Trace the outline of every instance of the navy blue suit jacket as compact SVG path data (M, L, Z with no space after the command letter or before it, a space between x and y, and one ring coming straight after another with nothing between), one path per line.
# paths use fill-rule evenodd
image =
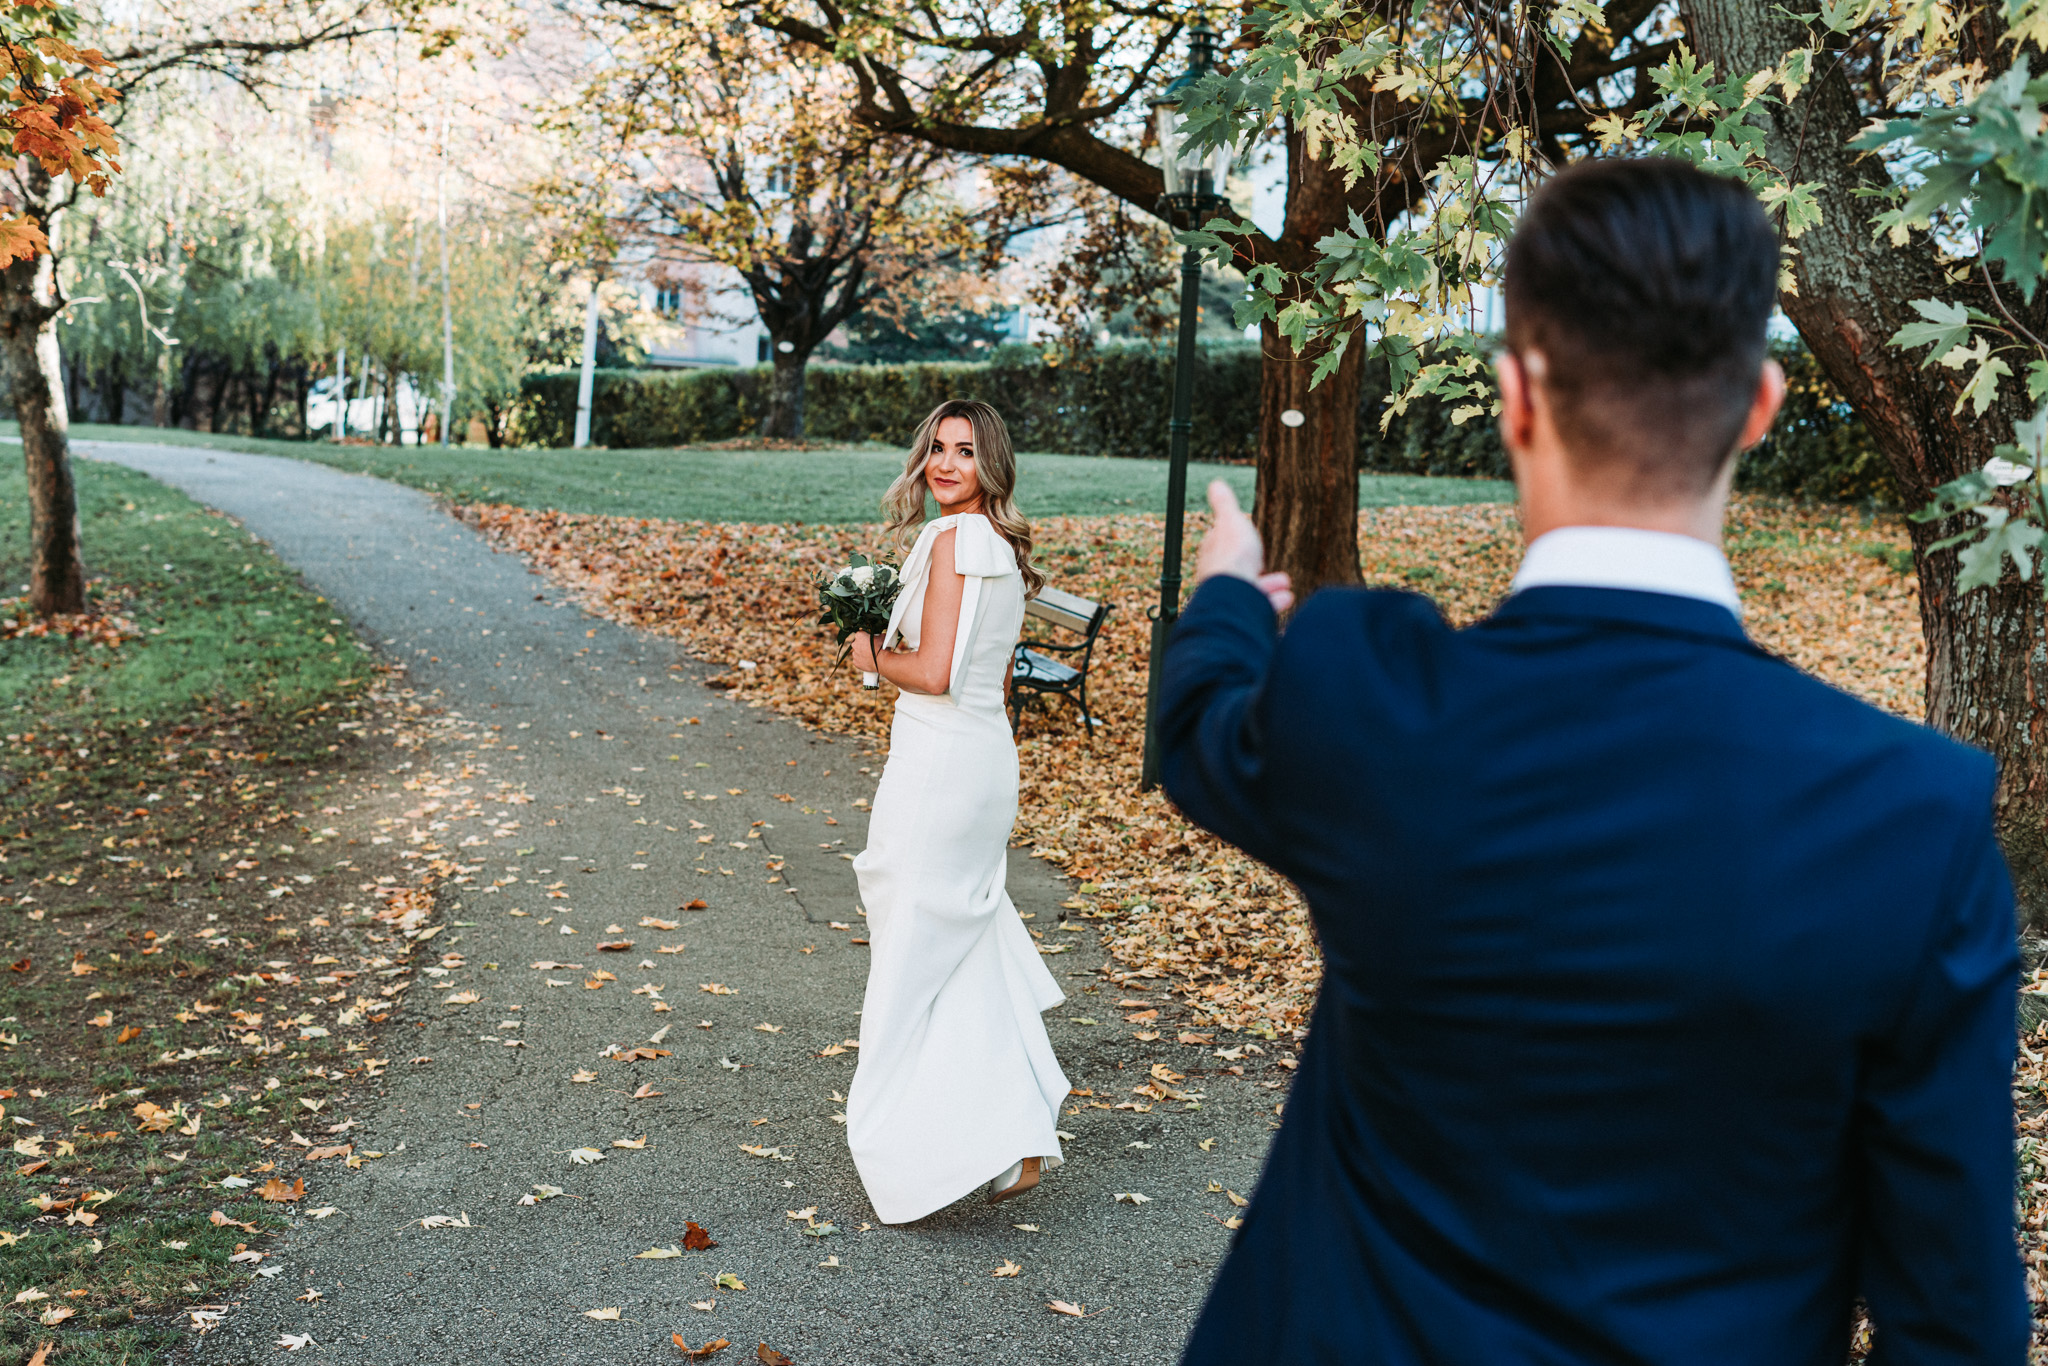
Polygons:
M1161 724L1166 791L1189 817L1295 881L1310 905L1326 963L1322 989L1281 1132L1184 1356L1189 1366L1289 1363L1836 1365L1843 1360L1854 1295L1866 1297L1878 1330L1875 1363L2023 1363L2030 1321L2015 1243L2012 1077L2017 963L2013 893L1992 832L1992 760L1834 690L1753 646L1727 610L1692 598L1556 586L1515 594L1488 620L1454 632L1425 598L1387 591L1327 591L1306 602L1283 635L1261 594L1240 579L1214 579L1193 595L1168 651Z

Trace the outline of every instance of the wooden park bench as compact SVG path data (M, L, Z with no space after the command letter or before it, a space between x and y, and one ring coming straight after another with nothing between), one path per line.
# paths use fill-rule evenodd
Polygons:
M1089 735L1102 723L1089 712L1086 689L1093 647L1113 605L1093 601L1046 586L1027 604L1026 617L1080 637L1065 644L1042 636L1026 638L1017 644L1010 701L1015 726L1026 702L1056 696L1073 698ZM1077 665L1053 657L1054 653L1076 661Z

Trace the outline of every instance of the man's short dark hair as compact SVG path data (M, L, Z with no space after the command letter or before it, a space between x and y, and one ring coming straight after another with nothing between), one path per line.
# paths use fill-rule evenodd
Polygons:
M1558 174L1535 193L1508 248L1505 287L1506 344L1520 357L1539 351L1546 362L1541 380L1566 449L1575 460L1630 484L1640 497L1696 496L1710 487L1738 440L1765 356L1767 319L1775 303L1780 248L1757 199L1740 183L1667 158L1585 160Z

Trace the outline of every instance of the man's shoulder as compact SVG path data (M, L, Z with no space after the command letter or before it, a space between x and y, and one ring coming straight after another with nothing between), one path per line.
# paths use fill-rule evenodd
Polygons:
M1930 726L1879 707L1801 669L1788 660L1759 654L1756 678L1756 706L1780 726L1795 729L1834 748L1862 751L1885 783L1910 784L1924 794L1944 793L1973 804L1989 793L1996 780L1996 762L1989 753L1944 734Z

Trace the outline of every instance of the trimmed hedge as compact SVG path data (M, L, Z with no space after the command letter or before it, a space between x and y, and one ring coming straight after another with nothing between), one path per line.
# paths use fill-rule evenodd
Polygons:
M1107 347L1082 364L1050 366L1030 347L1002 347L989 362L850 365L814 362L807 371L805 433L813 440L905 442L915 422L946 398L982 398L1002 409L1018 449L1156 458L1166 454L1173 356L1164 347ZM592 442L607 447L661 447L731 439L752 431L766 410L769 366L740 369L668 371L598 370L593 383ZM1198 355L1193 422L1193 459L1214 462L1248 462L1257 451L1259 351L1250 346L1210 349ZM533 445L567 446L573 430L578 373L564 370L533 374L524 381L520 438Z
M1004 347L987 362L874 365L811 364L807 380L805 433L817 440L903 443L912 423L946 397L984 398L1002 409L1018 449L1135 458L1165 457L1173 358L1169 347L1126 346L1103 349L1082 363L1051 366L1029 347ZM1795 343L1772 348L1788 375L1787 403L1770 437L1744 458L1736 483L1745 490L1834 501L1889 501L1892 487L1886 462L1805 349ZM592 439L596 445L623 448L677 446L731 439L754 431L766 407L769 367L677 371L597 370L594 379ZM1362 384L1359 436L1360 467L1371 471L1506 478L1510 470L1493 421L1482 418L1451 424L1446 405L1419 399L1381 431L1388 370L1375 362ZM1198 462L1249 462L1257 447L1260 355L1255 345L1209 348L1198 355L1191 450ZM575 371L549 371L525 378L517 436L527 445L570 445L578 377Z

